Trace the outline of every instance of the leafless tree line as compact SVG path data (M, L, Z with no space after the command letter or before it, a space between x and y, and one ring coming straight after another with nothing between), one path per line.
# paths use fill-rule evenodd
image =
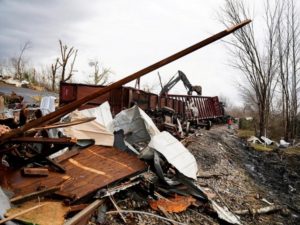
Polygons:
M234 33L234 38L229 41L229 50L231 54L231 65L242 73L245 80L241 85L241 91L248 106L251 104L256 110L258 117L258 121L257 132L259 136L264 135L269 126L271 116L280 111L283 123L283 134L286 139L295 137L297 130L298 98L299 86L299 63L300 57L299 50L300 38L299 33L300 29L299 18L295 3L295 0L276 0L274 1L264 0L264 15L262 21L255 16L252 24L239 30ZM221 19L222 23L228 26L235 24L247 18L252 18L252 12L250 7L242 0L226 0L226 3L222 10ZM281 108L275 108L277 104Z
M5 75L12 76L16 79L21 81L25 79L32 83L45 87L50 90L56 91L58 86L59 82L70 82L73 76L75 71L74 66L77 58L78 50L65 44L59 39L59 50L60 54L50 66L44 66L37 74L37 70L34 68L29 66L28 59L25 55L26 51L30 48L31 43L29 41L24 43L21 47L20 51L16 57L12 57L8 62L0 62L0 75ZM111 70L100 65L99 61L96 58L88 63L92 70L87 78L86 82L91 83L97 85L102 85L106 83L110 74L111 74Z

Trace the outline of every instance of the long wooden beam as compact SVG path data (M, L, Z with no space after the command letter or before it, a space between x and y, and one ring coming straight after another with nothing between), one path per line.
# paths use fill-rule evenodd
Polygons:
M112 90L121 86L157 69L174 61L199 49L220 39L241 28L247 24L251 22L251 20L246 20L238 24L216 34L187 48L176 53L149 66L126 77L102 89L98 90L93 93L73 102L61 107L55 111L47 115L26 124L22 127L11 131L5 134L0 137L0 145L4 143L11 138L19 136L30 129L43 125L48 124L49 122L59 118L71 112L86 103Z

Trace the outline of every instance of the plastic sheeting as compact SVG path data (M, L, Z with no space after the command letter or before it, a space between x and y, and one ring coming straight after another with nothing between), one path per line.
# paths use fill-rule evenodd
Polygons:
M168 162L174 166L179 172L186 176L195 180L197 179L197 175L196 175L198 170L197 163L193 155L185 148L181 142L180 142L174 137L169 133L165 131L164 131L160 133L159 133L152 137L152 138L149 144L149 147L159 152L166 158Z
M41 110L43 115L46 115L50 113L55 111L55 100L56 98L52 96L44 96L46 97L42 97L40 105L40 110Z

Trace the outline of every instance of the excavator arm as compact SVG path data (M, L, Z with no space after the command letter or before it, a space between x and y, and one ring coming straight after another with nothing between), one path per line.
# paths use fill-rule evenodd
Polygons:
M183 83L185 87L188 91L188 95L192 95L192 92L195 91L198 95L202 95L202 87L200 86L192 86L187 77L183 72L179 70L169 81L162 89L160 93L160 95L165 95L181 80Z

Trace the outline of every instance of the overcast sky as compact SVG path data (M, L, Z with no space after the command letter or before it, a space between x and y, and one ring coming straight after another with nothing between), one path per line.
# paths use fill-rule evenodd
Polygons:
M59 54L58 40L60 39L69 46L73 46L79 50L75 68L77 81L87 81L90 69L88 65L88 60L96 58L106 67L110 68L114 73L111 78L115 81L153 63L225 29L218 20L217 14L225 0L215 0L211 1L203 0L111 0L107 1L101 0L53 0L49 1L31 0L0 0L0 60L9 58L17 54L21 45L27 41L31 41L31 47L25 54L30 63L38 67L52 63ZM238 91L235 87L236 80L241 74L228 66L229 56L223 42L219 41L144 76L141 80L142 85L147 83L151 86L155 85L158 92L159 83L157 74L159 70L164 83L178 70L182 70L194 85L201 85L203 89L203 95L208 96L225 95L237 104L242 103ZM176 93L185 93L184 88L179 85L172 91Z

